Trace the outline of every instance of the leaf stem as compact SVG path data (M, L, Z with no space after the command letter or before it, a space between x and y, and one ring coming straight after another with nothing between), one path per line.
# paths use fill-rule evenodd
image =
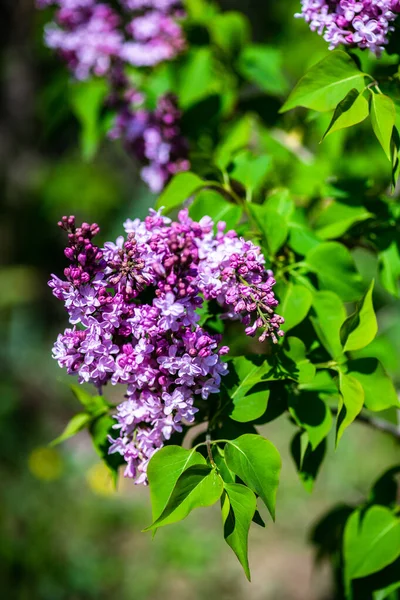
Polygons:
M216 465L214 461L211 449L211 436L208 434L206 434L206 444L208 457L212 466L215 467L216 467Z

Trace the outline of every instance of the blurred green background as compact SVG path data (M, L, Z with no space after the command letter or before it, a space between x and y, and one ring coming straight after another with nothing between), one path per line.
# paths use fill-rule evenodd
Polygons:
M51 358L52 342L67 323L61 305L52 296L46 284L50 272L63 273L63 241L55 222L64 214L76 214L78 218L102 224L102 240L115 238L125 218L144 215L154 200L138 178L138 168L116 143L105 142L93 162L83 162L79 151L78 126L67 101L68 74L61 63L42 45L43 14L35 10L32 0L3 0L0 20L1 68L0 122L1 249L0 290L1 371L0 434L0 596L7 600L112 600L204 599L291 600L333 600L331 571L328 564L315 565L313 549L308 540L311 527L325 511L338 502L356 504L362 500L376 477L396 460L396 448L391 438L355 423L335 453L330 439L329 454L311 496L301 486L287 448L294 429L285 416L265 427L265 433L277 446L284 459L276 525L269 522L266 530L253 528L250 535L250 560L254 582L248 585L233 554L223 541L218 508L195 512L183 523L159 531L154 539L140 530L151 521L147 489L137 488L129 481L122 481L116 493L84 432L61 447L51 449L47 446L77 409L66 377ZM324 42L291 16L298 8L298 2L235 1L221 3L223 7L244 11L253 23L254 39L281 48L284 69L290 87L327 48ZM389 370L399 378L399 335L398 304L386 305L379 315L381 334L374 346ZM368 156L359 152L352 164L360 172L372 159L376 172L384 165L376 144ZM265 121L273 127L279 102L274 98ZM298 186L309 180L310 166L299 174ZM360 265L367 270L372 268L361 254ZM296 151L296 131L290 133Z

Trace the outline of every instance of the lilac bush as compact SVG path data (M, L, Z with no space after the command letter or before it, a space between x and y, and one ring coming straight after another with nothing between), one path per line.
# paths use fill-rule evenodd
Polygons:
M394 30L393 24L400 11L400 0L301 0L302 11L294 16L304 19L309 24L312 31L317 31L319 35L323 35L324 39L330 43L330 49L334 49L341 44L348 46L357 46L363 49L368 48L378 56L388 42L388 34Z
M275 281L271 271L264 268L265 260L259 248L231 231L225 232L225 223L219 221L215 235L213 220L205 216L198 222L191 220L186 209L180 212L177 223L152 210L145 220L127 220L124 225L127 236L105 244L101 249L92 242L99 231L97 224L76 226L74 217L64 217L58 225L69 234L65 255L71 264L64 271L65 281L53 275L49 283L55 297L64 302L72 326L59 335L53 350L54 357L69 374L77 375L80 383L92 383L100 391L106 383L123 385L126 400L117 407L116 422L119 437L110 440L110 453L119 452L127 463L125 476L135 478L137 483L146 482L146 468L150 458L174 432L182 430L182 423L193 423L197 410L196 397L205 401L220 391L221 377L227 373L227 367L222 358L230 349L222 343L221 336L210 333L200 326L198 310L205 300L215 300L221 306L222 318L241 320L246 327L246 334L253 336L259 329L259 340L264 341L268 336L275 344L283 333L280 327L284 320L274 312L278 303L273 292Z

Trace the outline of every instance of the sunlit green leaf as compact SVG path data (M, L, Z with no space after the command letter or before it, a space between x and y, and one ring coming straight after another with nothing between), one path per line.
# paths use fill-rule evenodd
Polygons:
M370 103L370 109L372 128L387 157L390 161L392 160L391 147L391 141L393 129L396 119L396 112L394 103L392 99L386 95L374 93L370 90L371 94Z
M213 219L215 223L222 221L226 222L227 230L234 229L240 219L242 212L240 206L229 201L216 191L209 189L204 189L197 194L195 199L189 208L189 214L193 220L200 221L203 216L209 216Z
M312 304L313 298L311 291L302 285L291 282L289 282L276 289L280 299L279 314L285 319L284 328L285 332L287 332L294 327L303 321L307 315Z
M207 185L206 182L193 173L189 172L182 172L175 175L158 198L156 204L156 208L164 207L167 212L179 206L192 195Z
M338 444L345 430L355 419L362 409L364 402L364 391L362 385L354 376L346 374L341 371L339 373L339 383L340 397L336 428L336 444Z
M280 112L285 112L297 106L301 106L319 111L328 111L336 107L337 105L351 89L362 90L364 86L364 75L359 70L352 58L346 53L342 51L334 51L310 69L297 84L282 108Z
M230 375L224 383L229 386L229 395L233 405L230 417L235 420L241 422L246 422L254 420L261 416L265 411L268 403L269 393L268 384L262 382L262 377L266 375L271 369L270 365L267 361L263 361L255 358L241 356L234 358L231 362Z
M93 418L90 414L81 412L74 415L65 428L61 435L54 440L51 444L53 446L63 442L72 437L87 427Z
M281 461L279 453L273 444L259 435L245 434L234 440L229 441L225 447L225 457L228 467L250 488L259 495L266 505L272 517L275 518L275 505L281 465Z
M351 580L366 576L379 571L394 561L400 554L400 520L388 509L382 506L373 506L365 512L358 510L353 513L347 522L344 534L344 545L345 575L348 586Z
M222 516L224 528L224 537L226 541L235 553L245 572L247 578L250 580L250 573L248 561L248 536L249 530L256 508L256 498L253 492L247 487L240 484L230 483L225 483L224 488L225 492L222 498Z
M84 157L89 161L94 156L103 133L99 120L101 111L106 96L108 92L108 87L107 82L103 79L97 78L93 78L83 82L75 82L70 89L70 101L74 112L80 122L82 128L81 139L82 152Z
M376 336L378 329L377 322L372 300L372 296L374 285L373 280L362 298L357 304L355 312L350 315L343 324L340 331L341 340L344 351L352 351L360 349L368 345Z
M223 491L223 482L221 477L210 466L203 464L197 464L189 467L182 473L178 479L165 507L161 514L146 530L153 530L159 527L177 522L187 517L190 512L196 508L209 506L218 501Z
M365 97L357 89L352 88L347 94L344 99L340 101L335 110L330 124L323 137L323 139L328 135L339 130L350 127L363 121L366 119L369 113L369 106Z
M342 301L334 292L328 291L318 291L314 293L313 302L313 308L317 316L311 318L314 328L321 342L332 358L338 358L342 353L342 346L340 338L340 329L346 317L346 311Z
M153 521L157 520L165 508L170 498L177 481L183 472L191 466L196 465L205 465L206 461L202 455L194 450L188 450L178 446L171 446L164 447L153 455L149 463L147 471L147 475L149 483L152 508Z
M400 256L399 245L393 241L388 248L379 253L380 278L382 284L389 293L396 297L399 297L400 264Z
M359 359L348 361L348 373L359 381L363 388L365 396L365 407L374 411L380 411L395 406L400 407L400 402L398 398L396 390L391 379L385 371L381 363L375 358L359 358Z

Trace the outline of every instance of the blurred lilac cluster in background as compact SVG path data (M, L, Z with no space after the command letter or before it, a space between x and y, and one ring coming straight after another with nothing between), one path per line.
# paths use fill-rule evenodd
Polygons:
M158 193L175 173L189 169L187 141L182 137L179 124L180 114L175 98L169 94L159 98L155 111L146 110L146 97L132 87L123 70L128 64L137 67L153 67L165 61L172 60L185 49L185 38L179 21L185 16L180 0L120 0L120 12L104 2L99 3L94 0L36 0L40 9L55 4L54 20L45 27L45 40L48 47L55 50L66 63L76 80L86 80L94 76L106 76L112 91L107 105L117 111L115 123L108 137L121 139L126 150L143 165L141 171L142 178L153 192Z

